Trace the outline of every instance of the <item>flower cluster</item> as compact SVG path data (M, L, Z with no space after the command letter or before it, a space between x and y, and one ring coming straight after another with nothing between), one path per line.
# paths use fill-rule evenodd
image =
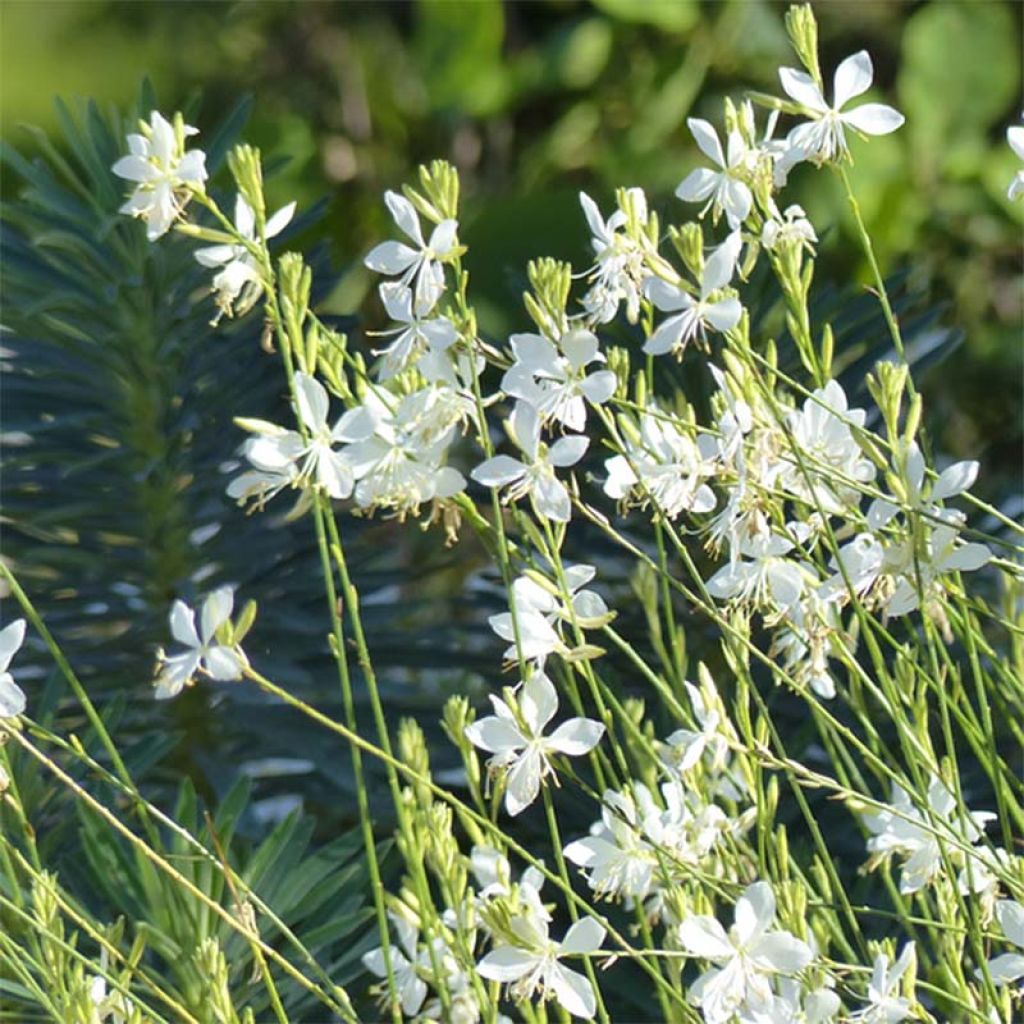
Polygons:
M195 257L211 270L219 310L241 314L262 298L286 365L293 423L239 418L246 468L228 484L228 495L259 509L285 489L298 497L290 515L333 516L342 502L356 514L441 517L452 542L466 521L497 559L507 609L490 616L493 670L515 670L517 683L490 696L491 713L480 717L459 697L445 710L445 728L463 760L457 776L467 795L437 801L426 749L406 722L402 758L389 757L406 876L399 896L374 895L389 938L362 958L378 993L409 1020L498 1021L510 1000L530 1019L548 998L573 1017L609 1019L592 957L632 957L653 982L666 1019L699 1015L710 1024L924 1019L916 988L917 958L968 958L984 984L961 978L958 999L989 1011L993 989L1024 977L1024 959L1011 951L990 957L993 917L1008 942L1024 948L1020 856L987 836L996 813L970 810L956 757L994 745L990 710L972 704L951 640L967 641L971 673L978 679L994 650L971 622L961 577L993 562L991 545L971 534L964 509L980 467L968 459L935 471L926 457L920 403L905 363L881 362L864 381L834 370L831 326L813 324L808 298L818 234L803 210L783 197L793 166L846 161L853 135L887 135L904 118L883 103L852 103L872 86L872 61L863 50L838 64L827 99L810 9L796 8L787 22L804 70L783 67L768 123L758 128L752 102L726 103L722 126L692 117L687 125L707 162L684 176L675 195L695 218L666 230L640 188L619 189L608 218L586 193L580 197L593 257L582 275L555 259L533 261L524 303L533 326L494 342L479 337L459 238L458 175L445 163L421 169L419 185L383 197L402 240L381 242L366 257L387 322L366 359L319 321L286 258L278 275L266 246L293 218L293 203L264 221L251 179L240 186L232 233ZM901 901L953 928L924 944L867 941L859 918L872 908L851 906L804 794L818 788L863 828L869 870L897 861ZM240 646L246 623L232 624L232 591L224 587L205 598L198 630L192 610L176 601L170 630L184 651L160 655L156 695L170 698L198 678L256 678ZM200 153L182 151L188 127L156 116L119 171L141 185L128 206L161 235L206 178ZM620 633L599 546L583 565L569 557L576 534L616 545L638 562L630 584L648 631L649 651ZM754 269L774 275L804 379L785 371L749 300ZM543 869L539 855L514 883L508 858L539 813L523 814L540 800L559 874ZM785 750L774 726L773 679L807 720L800 754ZM688 360L708 383L707 401L670 393L667 355ZM788 845L792 819L777 813L784 784L796 795L812 854ZM1007 781L998 752L989 769L1005 836L1018 780ZM682 615L705 624L716 653L693 668ZM557 824L558 786L593 802L569 833ZM0 633L0 671L22 639L15 625ZM568 918L540 897L546 874L557 882ZM646 945L635 949L612 922L625 911ZM24 708L5 671L0 683L5 709ZM934 701L939 701L943 749L933 749ZM619 316L629 347L607 343ZM887 327L901 337L879 277ZM892 784L888 805L870 789ZM781 116L797 121L775 138ZM593 905L616 905L606 921Z

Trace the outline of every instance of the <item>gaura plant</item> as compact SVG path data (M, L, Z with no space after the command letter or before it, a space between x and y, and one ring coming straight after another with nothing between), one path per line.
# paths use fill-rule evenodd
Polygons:
M199 243L219 319L262 308L295 418L280 425L237 412L246 467L226 485L238 503L260 514L286 490L315 536L345 715L333 720L266 676L242 647L256 606L234 618L231 590L208 594L199 617L180 600L170 610L170 632L185 652L161 654L155 693L165 699L208 679L253 686L298 710L348 746L358 781L368 756L385 767L405 873L396 892L384 891L371 811L363 793L359 811L380 946L365 954L362 991L328 988L331 1012L354 1021L367 988L393 1021L702 1020L712 1024L796 1022L1011 1021L1022 1009L1024 895L1019 525L970 494L982 467L968 460L936 469L902 331L845 169L859 145L902 127L903 115L883 103L853 103L872 86L872 60L863 50L843 59L826 85L811 7L792 7L786 22L801 69L780 69L781 96L726 102L721 128L693 118L688 127L711 164L683 176L666 223L639 188L620 189L607 219L590 196L579 197L594 256L585 269L543 258L529 264L523 329L505 342L480 337L459 225L459 175L443 161L421 168L417 183L384 195L397 232L365 256L392 325L386 346L358 350L311 307L311 272L299 254L273 251L295 204L267 216L260 154L243 144L230 153L233 217L214 199L191 126L155 113L112 170L134 187L122 211L142 219L151 242L173 228ZM495 680L504 666L515 677L482 717L464 696L450 699L442 723L463 764L457 780L432 774L425 738L413 720L390 728L345 545L346 513L438 526L447 545L476 534L492 557L509 609L492 617ZM819 229L784 195L789 174L806 162L838 177L854 217L893 355L853 382L829 322L816 322L810 304ZM649 636L642 648L618 629L619 607L602 595L601 559L574 561L576 535L628 556ZM115 1001L101 981L89 984L97 1019L145 1019L149 997L140 978L126 972ZM250 906L246 930L269 993L283 966L257 938L267 908ZM755 313L757 274L769 274L784 313L776 336ZM708 379L711 400L700 404L670 386L677 359ZM713 653L690 669L682 611L711 633ZM6 732L20 744L23 702L5 673ZM793 707L812 738L796 758L780 708ZM368 734L356 719L353 671L365 680L374 725ZM844 863L825 817L857 837L859 862ZM0 638L7 666L24 630L15 623ZM602 338L619 319L631 343L611 347ZM780 358L780 338L796 352L791 367ZM629 996L641 978L650 1003Z

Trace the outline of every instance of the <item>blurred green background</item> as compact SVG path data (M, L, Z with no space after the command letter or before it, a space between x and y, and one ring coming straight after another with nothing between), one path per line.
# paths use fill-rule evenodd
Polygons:
M585 187L606 207L617 185L641 185L675 220L691 213L670 196L698 157L684 123L688 115L721 121L721 99L749 88L777 92L776 67L794 62L782 25L786 5L749 0L534 0L420 0L416 2L111 2L107 0L5 0L1 6L2 136L31 151L22 123L54 127L53 96L88 96L125 107L147 74L167 110L201 94L199 126L214 124L242 93L256 98L246 137L287 161L272 182L271 199L309 204L326 195L332 257L342 274L327 307L342 314L360 309L371 283L358 258L389 229L379 193L409 177L417 162L443 156L458 165L465 184L464 229L484 329L496 336L522 325L519 301L527 258L550 253L585 265L588 249L575 193ZM950 303L944 322L963 328L966 344L925 386L946 451L985 458L1019 480L1021 352L1021 211L1004 198L1014 162L1004 131L1021 110L1021 4L1013 0L910 3L891 0L830 0L817 6L826 75L848 53L866 46L876 63L876 90L908 116L905 130L855 147L854 180L887 272L908 268L912 286L934 303ZM788 192L821 227L838 224L823 240L821 278L839 280L853 272L866 279L843 205L832 177L802 167Z

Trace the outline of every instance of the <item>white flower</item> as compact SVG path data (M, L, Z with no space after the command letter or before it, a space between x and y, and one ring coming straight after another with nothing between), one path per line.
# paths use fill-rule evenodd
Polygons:
M414 925L396 913L389 911L388 915L398 939L398 943L390 942L386 956L382 946L366 953L362 958L363 965L377 977L387 978L389 965L398 997L404 1013L411 1018L419 1012L427 996L428 986L417 974L417 965L427 953L417 956L418 931Z
M640 438L635 442L627 437L626 454L614 456L605 462L608 478L604 485L605 493L619 501L629 501L643 507L653 500L661 512L673 520L684 511L700 514L711 511L717 502L714 493L704 481L715 474L716 440L705 433L695 438L679 425L677 420L651 402L639 420Z
M635 802L630 794L606 790L603 796L602 819L592 827L590 836L568 844L563 851L566 859L586 871L588 883L596 895L632 899L644 899L651 889L654 873L660 865L654 848L643 838Z
M540 423L537 411L528 403L518 402L508 422L509 432L525 458L521 461L507 455L499 455L487 460L471 472L472 479L487 487L508 486L505 501L515 501L528 495L538 516L568 523L571 517L571 500L565 485L556 477L555 469L572 467L582 458L589 444L589 439L581 435L562 437L549 446L540 441Z
M216 635L221 626L229 621L233 606L233 589L226 585L209 594L204 601L201 614L200 632L196 631L194 611L181 600L175 600L169 618L173 638L188 649L184 652L168 656L161 648L158 653L160 670L155 683L157 700L175 697L186 685L191 685L197 672L201 671L216 680L234 680L240 678L247 662L240 647L217 644Z
M864 104L846 112L841 110L850 100L864 93L872 84L873 70L870 54L862 50L841 62L835 73L833 87L833 103L829 106L819 87L807 73L790 68L780 68L779 75L783 89L790 97L807 110L812 120L793 129L786 140L805 158L820 163L841 158L848 154L844 127L848 126L866 135L882 135L892 133L904 123L904 117L892 107L875 103Z
M573 330L561 337L557 346L542 336L528 333L513 335L510 340L516 361L504 375L501 386L504 392L533 406L542 425L553 419L572 431L582 431L586 424L586 401L600 406L614 394L617 382L614 372L600 369L588 375L586 367L593 362L606 362L594 334L585 330Z
M505 808L513 817L532 804L538 796L542 780L553 771L549 756L558 753L568 756L580 756L595 748L605 730L604 724L585 718L573 718L559 726L551 736L544 736L543 732L558 710L558 698L553 685L543 672L536 672L523 685L517 701L519 717L508 703L496 697L490 697L496 714L473 723L466 728L466 735L474 745L495 755L489 762L490 771L507 771Z
M829 514L841 514L844 510L859 505L861 493L857 485L870 483L875 477L875 466L863 453L851 429L863 427L866 415L863 409L849 409L845 393L838 381L830 380L826 386L813 392L805 402L802 410L791 412L787 419L793 443L799 450L800 460L795 453L787 456L787 463L778 478L778 484L808 504L819 505L822 511Z
M412 290L399 282L388 282L381 285L379 290L383 304L389 316L401 326L394 329L381 332L381 336L398 335L387 348L373 351L375 355L383 356L378 372L378 379L386 381L411 365L415 365L425 352L444 353L457 339L458 333L453 323L445 316L429 317L434 305L417 300Z
M569 1014L591 1020L596 1012L596 998L589 981L584 975L571 970L559 963L560 957L592 954L599 950L606 934L605 929L592 918L585 918L573 924L559 944L549 938L547 922L525 915L513 919L512 928L523 945L500 945L487 954L477 966L478 973L486 979L512 984L511 992L516 999L528 999L538 989L543 999L552 996Z
M742 243L740 232L734 231L707 259L701 277L699 298L695 299L682 287L669 284L660 278L649 278L645 287L646 295L660 311L667 312L682 311L664 321L645 342L643 349L646 354L659 355L672 351L681 352L693 338L704 340L708 326L719 332L731 330L740 321L742 306L737 298L731 297L710 301L710 295L727 286L731 281Z
M512 584L510 605L515 609L515 622L511 611L489 617L489 624L496 634L510 644L504 655L507 660L513 661L519 658L542 665L546 656L557 651L563 654L568 649L555 627L557 623L573 621L582 628L595 628L608 620L609 612L604 600L594 591L583 588L597 575L594 567L583 564L564 567L565 580L571 599L571 607L565 607L554 589L548 589L528 576L520 576Z
M794 546L788 539L770 533L740 540L739 553L744 556L728 563L709 580L707 586L708 593L719 599L747 602L758 608L790 609L800 600L805 588L805 574L800 565L785 556Z
M0 719L13 718L24 713L27 704L25 695L8 671L9 665L23 643L26 626L25 619L18 619L7 625L0 633Z
M987 546L978 542L960 543L958 518L950 522L944 522L932 528L930 522L924 521L921 530L922 544L916 545L911 537L887 547L883 559L882 570L896 579L895 587L884 607L887 615L893 617L905 615L919 607L922 592L926 599L941 591L940 580L943 574L959 571L974 571L981 568L991 560L993 554Z
M861 1024L898 1024L912 1014L911 1001L898 995L902 978L915 958L915 942L907 942L896 962L890 971L887 956L882 952L876 957L867 996L870 1005L852 1015L850 1019Z
M711 754L712 771L718 774L724 769L728 756L728 741L722 730L722 717L718 708L712 678L702 667L702 688L698 688L688 681L684 682L699 730L677 729L664 741L669 748L669 765L674 772L684 774L696 766L706 751Z
M385 201L397 226L416 245L410 246L402 242L390 241L377 245L365 258L365 265L375 271L389 276L400 275L401 284L408 285L415 280L414 288L417 307L431 309L444 289L443 269L439 262L455 250L458 225L455 219L445 219L435 226L428 241L424 240L418 214L409 200L393 191L386 191Z
M708 916L689 916L679 927L679 940L688 954L708 960L717 965L706 971L689 990L688 1000L701 1008L709 1024L725 1024L745 1005L753 1009L764 1008L772 998L770 976L779 972L792 973L805 968L813 958L812 950L807 944L786 931L769 931L775 917L776 903L771 887L767 882L757 882L748 887L735 904L735 924L728 933L715 918Z
M118 160L112 167L113 173L136 184L136 190L118 211L146 220L147 238L152 241L162 236L181 213L188 198L190 189L201 190L207 176L204 153L200 150L184 150L184 138L198 133L196 128L184 124L179 114L172 126L158 111L152 111L150 124L141 125L142 134L130 134L127 138L130 154Z
M749 155L747 146L739 132L734 129L728 134L727 153L723 154L721 143L714 127L706 119L688 118L687 123L699 147L721 170L715 171L704 168L693 170L674 192L678 198L690 202L708 201L701 213L701 217L712 207L715 220L724 210L731 230L735 230L745 221L750 212L753 201L752 192L742 177L749 169Z
M653 252L653 247L643 235L636 237L625 229L630 221L627 210L631 210L640 226L646 226L648 219L648 207L645 193L640 188L629 188L620 193L619 206L605 222L596 204L586 193L580 192L580 202L592 234L591 244L597 261L588 278L593 284L582 301L584 308L599 323L607 323L614 319L622 302L626 302L626 314L629 323L635 323L639 315L642 283L648 275L647 263Z
M424 503L449 499L465 488L465 479L457 470L444 464L458 424L465 416L472 403L447 387L427 387L402 397L393 409L395 395L386 397L371 388L365 395L363 408L373 422L370 435L348 446L344 454L356 478L355 501L362 508L394 509L401 516L417 510Z
M955 839L972 845L978 842L987 823L996 817L992 812L966 812L962 836L960 817L954 795L940 778L934 776L929 783L928 799L931 815L926 815L915 806L906 790L894 783L890 809L864 815L864 823L874 835L867 842L867 851L876 855L869 864L885 859L895 854L905 857L900 876L900 891L907 894L917 892L936 879L944 869L943 852L954 865L963 861L964 853L948 841Z
M232 243L205 247L196 251L195 259L206 268L221 268L212 281L217 305L224 315L233 316L236 312L240 315L250 310L264 290L256 260L243 243ZM241 237L252 244L257 242L254 210L239 192L235 206L235 227ZM266 221L264 239L274 238L286 227L294 215L296 203L292 202L278 211ZM239 303L237 310L234 303Z
M1017 125L1007 128L1007 141L1011 148L1019 159L1024 161L1024 125ZM1024 194L1024 168L1020 168L1015 174L1008 188L1007 197L1012 201Z
M905 492L904 504L912 510L920 511L933 518L949 518L936 503L955 497L967 491L977 478L980 464L976 461L961 461L948 466L933 483L927 477L927 464L916 442L910 442L905 451L905 472L899 474L899 465L894 465L894 470L901 476ZM874 530L884 526L900 511L900 504L879 497L870 504L867 515L868 523Z
M763 247L769 251L788 246L805 247L809 253L813 255L814 245L818 240L814 229L801 206L793 203L781 215L772 202L773 216L765 221L762 231L761 240Z
M513 891L510 865L506 856L491 846L477 845L472 848L470 856L470 866L479 890L480 899L487 900L502 896L511 896ZM550 920L550 916L540 899L540 892L543 887L545 879L542 871L531 865L524 870L518 883L519 896L526 899L535 914Z
M1000 900L996 906L996 916L1007 939L1021 951L1017 953L1004 953L988 961L988 970L995 984L1010 984L1024 977L1024 942L1024 904L1010 900ZM976 973L981 976L980 968Z
M256 435L244 444L243 453L254 469L242 474L229 485L226 493L240 501L253 497L265 502L286 486L307 486L319 488L332 498L340 500L351 496L354 484L354 470L346 454L335 450L335 445L363 440L373 432L373 420L361 406L344 413L332 427L328 425L329 397L325 388L313 377L300 371L294 374L295 412L306 429L308 441L301 434L261 420L250 419L237 421Z

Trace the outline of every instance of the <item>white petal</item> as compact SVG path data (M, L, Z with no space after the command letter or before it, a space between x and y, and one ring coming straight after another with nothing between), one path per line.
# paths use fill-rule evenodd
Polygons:
M172 636L180 643L197 649L201 644L196 630L193 610L180 600L175 600L172 606L169 619Z
M547 741L546 746L569 756L581 756L591 751L600 741L605 731L605 726L598 722L584 718L574 718L560 725Z
M345 412L339 419L331 431L332 441L349 443L366 440L373 435L377 421L372 410L364 406L359 406Z
M442 256L448 254L455 245L458 226L457 220L451 219L446 219L436 226L433 231L429 243L429 248L435 255Z
M526 741L517 727L511 721L493 716L489 716L466 726L465 735L474 745L491 753L500 754L521 749Z
M696 118L687 118L687 124L699 148L716 164L720 167L725 167L725 160L720 141L715 129L708 121Z
M1006 133L1007 141L1010 146L1019 159L1024 160L1024 126L1020 125L1016 125L1008 128Z
M780 68L778 72L781 84L785 92L795 101L813 111L821 113L826 111L828 107L819 89L810 76L804 72L789 68Z
M659 278L647 278L644 288L645 295L651 300L658 309L664 312L673 312L690 307L693 303L692 297L682 289L666 282Z
M539 794L542 764L539 753L534 749L528 749L519 759L507 775L505 808L511 816L515 816L534 802Z
M870 135L883 135L891 133L901 127L905 121L904 116L890 106L876 103L868 103L860 106L841 115L842 121L850 125L862 133Z
M291 221L294 215L297 205L295 201L292 202L283 207L270 217L265 226L265 237L269 239L280 233Z
M969 543L956 548L953 552L941 560L941 568L946 571L975 571L987 564L992 558L992 552L986 545L979 543Z
M243 664L237 653L231 647L221 646L214 646L207 651L205 657L205 667L213 678L222 681L239 679L243 671Z
M592 234L603 242L608 234L604 221L596 204L587 194L581 191L579 195L579 200L589 227Z
M776 901L770 884L766 882L758 882L749 886L736 902L735 917L736 932L742 944L746 945L754 938L762 934L773 922L776 910Z
M120 158L112 167L113 173L127 180L139 182L145 182L156 178L159 174L158 170L147 160L137 155L130 155Z
M739 300L733 296L708 305L704 311L704 320L716 330L723 333L733 329L737 324L742 316L743 308Z
M596 999L590 983L586 977L559 964L555 964L551 969L549 981L556 998L562 1007L572 1015L586 1019L593 1019L596 1009Z
M763 936L750 948L750 955L767 964L778 971L795 972L807 966L813 958L813 953L808 945L787 932L777 932Z
M610 399L615 392L618 381L614 371L604 370L590 375L580 385L580 389L588 401L595 405L601 405Z
M725 960L733 956L735 950L721 924L713 917L701 915L688 918L679 925L679 939L684 948L692 955L715 961Z
M554 716L558 708L558 699L556 691L549 678L542 672L536 672L525 684L520 695L520 708L524 721L534 736L540 735Z
M540 480L531 495L537 514L559 522L569 522L571 518L571 502L567 489L557 478L545 478Z
M1024 906L1013 900L1000 900L996 907L996 915L1003 930L1008 939L1020 948L1024 950Z
M18 619L7 625L0 633L0 671L5 671L10 663L14 655L20 648L23 642L26 628L26 623L24 619Z
M721 181L722 175L707 168L698 168L690 173L676 188L675 194L679 199L689 202L699 202L705 200L713 194Z
M685 313L669 318L661 324L643 345L643 352L650 355L661 355L670 352L679 342L682 336Z
M235 225L241 235L246 239L253 240L255 235L255 213L240 192L236 198L234 219Z
M599 346L597 338L592 332L583 330L576 330L565 335L560 341L560 345L571 366L575 369L581 369L599 357Z
M419 247L423 248L424 242L418 216L410 201L398 193L389 190L385 194L385 202L399 228L409 237L418 243Z
M840 110L848 100L862 94L870 87L873 77L873 70L870 55L863 49L843 60L836 70L834 78L833 109Z
M317 484L332 498L336 500L344 500L351 496L355 483L354 473L351 465L348 460L343 454L321 449L318 455L316 463L316 474Z
M573 466L583 457L589 445L589 437L580 435L562 437L550 447L548 453L548 460L553 467L564 468Z
M731 281L736 263L742 246L742 238L739 231L733 231L720 246L716 248L705 264L702 280L702 294L706 295L725 286Z
M473 480L485 486L493 487L500 486L510 483L522 477L526 469L522 462L506 455L498 455L486 461L474 469L470 475Z
M418 260L419 255L416 251L401 243L393 241L387 241L375 246L365 258L364 263L368 268L377 272L390 275L403 273Z
M233 589L228 586L224 586L209 594L203 604L201 615L201 633L203 642L208 643L213 637L220 626L228 620L233 607Z
M224 244L201 248L194 253L195 258L203 267L214 268L229 262L235 258L235 246L230 244Z
M961 494L972 486L978 476L979 466L978 461L962 461L950 466L944 470L936 481L931 493L932 500L943 500Z
M988 961L988 968L994 982L998 984L1009 984L1024 976L1024 956L1008 952Z
M531 971L538 964L538 958L535 954L513 947L505 946L491 950L477 966L477 972L486 979L501 982L512 982Z
M0 674L0 719L15 717L25 712L27 704L25 694L8 673L4 672Z
M329 404L329 399L325 388L314 378L300 371L295 373L294 378L297 412L307 429L315 434L326 426Z

